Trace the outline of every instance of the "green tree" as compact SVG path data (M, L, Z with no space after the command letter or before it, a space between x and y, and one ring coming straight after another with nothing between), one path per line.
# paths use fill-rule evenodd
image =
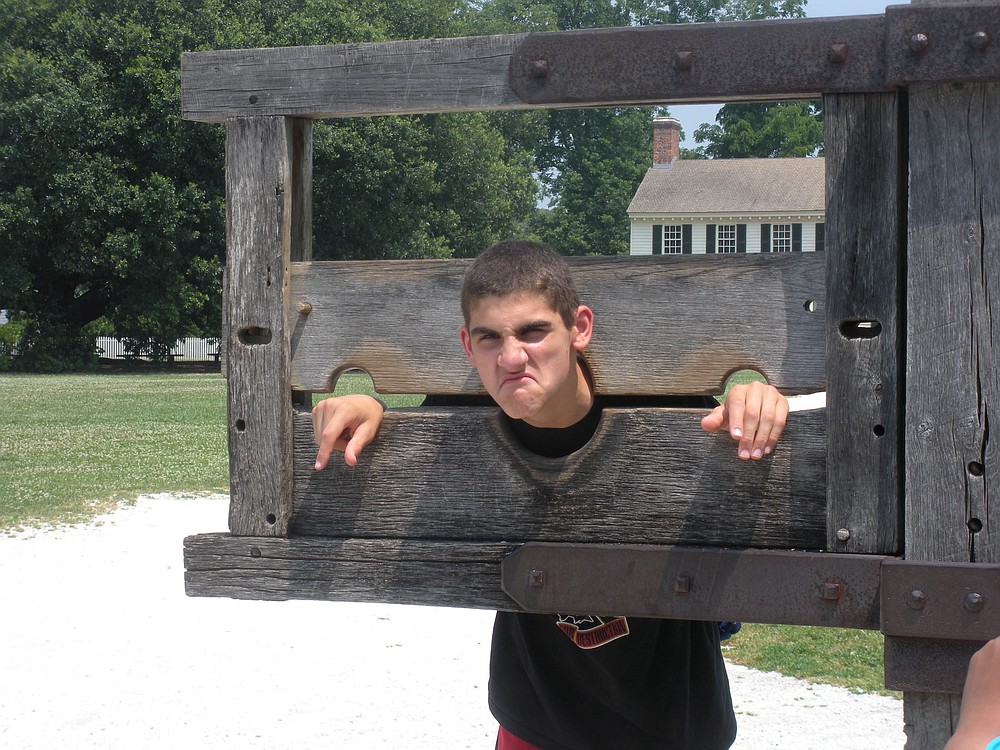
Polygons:
M696 130L694 136L696 143L707 143L696 150L700 156L709 158L778 157L803 157L821 154L823 144L823 126L820 102L786 102L757 104L727 104L720 109L716 117L716 124L704 124Z
M101 0L0 0L0 244L3 248L0 308L12 310L26 324L19 365L27 369L75 369L93 360L93 333L101 327L131 341L135 351L162 355L179 335L218 334L224 237L223 128L180 121L179 71L181 51L189 50L368 41L456 34L463 0L135 0L125 4ZM509 146L487 117L474 115L348 121L316 124L316 252L318 257L419 257L468 254L507 233L533 209L536 191L527 154Z

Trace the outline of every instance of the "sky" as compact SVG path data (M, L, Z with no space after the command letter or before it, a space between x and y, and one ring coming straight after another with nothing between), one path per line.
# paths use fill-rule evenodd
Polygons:
M807 0L805 6L806 16L811 18L820 17L883 14L887 5L898 4L905 4L907 0ZM670 114L681 121L685 137L681 144L685 148L694 148L698 145L694 141L693 135L698 126L705 122L714 123L714 119L720 105L713 104L703 105L676 105L669 107Z

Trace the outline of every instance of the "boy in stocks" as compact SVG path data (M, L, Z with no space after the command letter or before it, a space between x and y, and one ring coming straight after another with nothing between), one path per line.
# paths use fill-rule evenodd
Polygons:
M498 612L491 650L489 704L500 725L498 750L667 750L721 750L731 745L737 731L721 649L719 623L597 616L569 616ZM508 241L493 245L476 259L464 279L461 302L465 323L459 331L461 346L490 397L501 408L515 436L527 449L549 457L568 455L583 447L596 430L602 407L627 404L627 399L597 396L581 355L591 341L594 313L580 302L567 264L553 249L539 243ZM644 405L709 408L700 425L708 432L726 430L736 442L740 459L759 460L772 452L788 417L788 401L771 386L756 382L732 387L724 404L698 397L664 397ZM322 400L312 411L317 452L315 469L322 470L336 449L351 467L380 428L384 406L369 396L346 396Z

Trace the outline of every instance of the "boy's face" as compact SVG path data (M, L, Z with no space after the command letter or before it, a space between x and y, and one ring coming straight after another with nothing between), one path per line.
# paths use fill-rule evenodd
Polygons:
M460 330L461 341L469 362L477 371L486 390L508 416L525 421L537 427L566 427L581 419L591 407L590 388L577 361L577 355L591 340L593 317L588 307L579 306L574 326L568 328L562 318L540 294L526 293L502 297L485 297L474 305L467 325Z

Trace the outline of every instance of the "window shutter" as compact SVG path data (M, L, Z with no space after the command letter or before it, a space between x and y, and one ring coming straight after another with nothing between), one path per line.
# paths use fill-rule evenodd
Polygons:
M652 251L653 256L662 254L663 243L662 239L663 235L663 226L657 224L653 226Z
M792 252L802 252L802 223L794 223L792 226Z
M712 254L716 252L716 224L708 224L706 227L706 253Z
M736 248L738 253L746 253L747 235L747 224L737 224L737 246Z
M817 252L821 252L825 251L825 223L820 222L816 224L816 242L815 249Z
M692 225L688 224L684 224L682 227L682 254L692 254Z
M761 252L766 253L771 251L771 224L765 223L761 225Z

